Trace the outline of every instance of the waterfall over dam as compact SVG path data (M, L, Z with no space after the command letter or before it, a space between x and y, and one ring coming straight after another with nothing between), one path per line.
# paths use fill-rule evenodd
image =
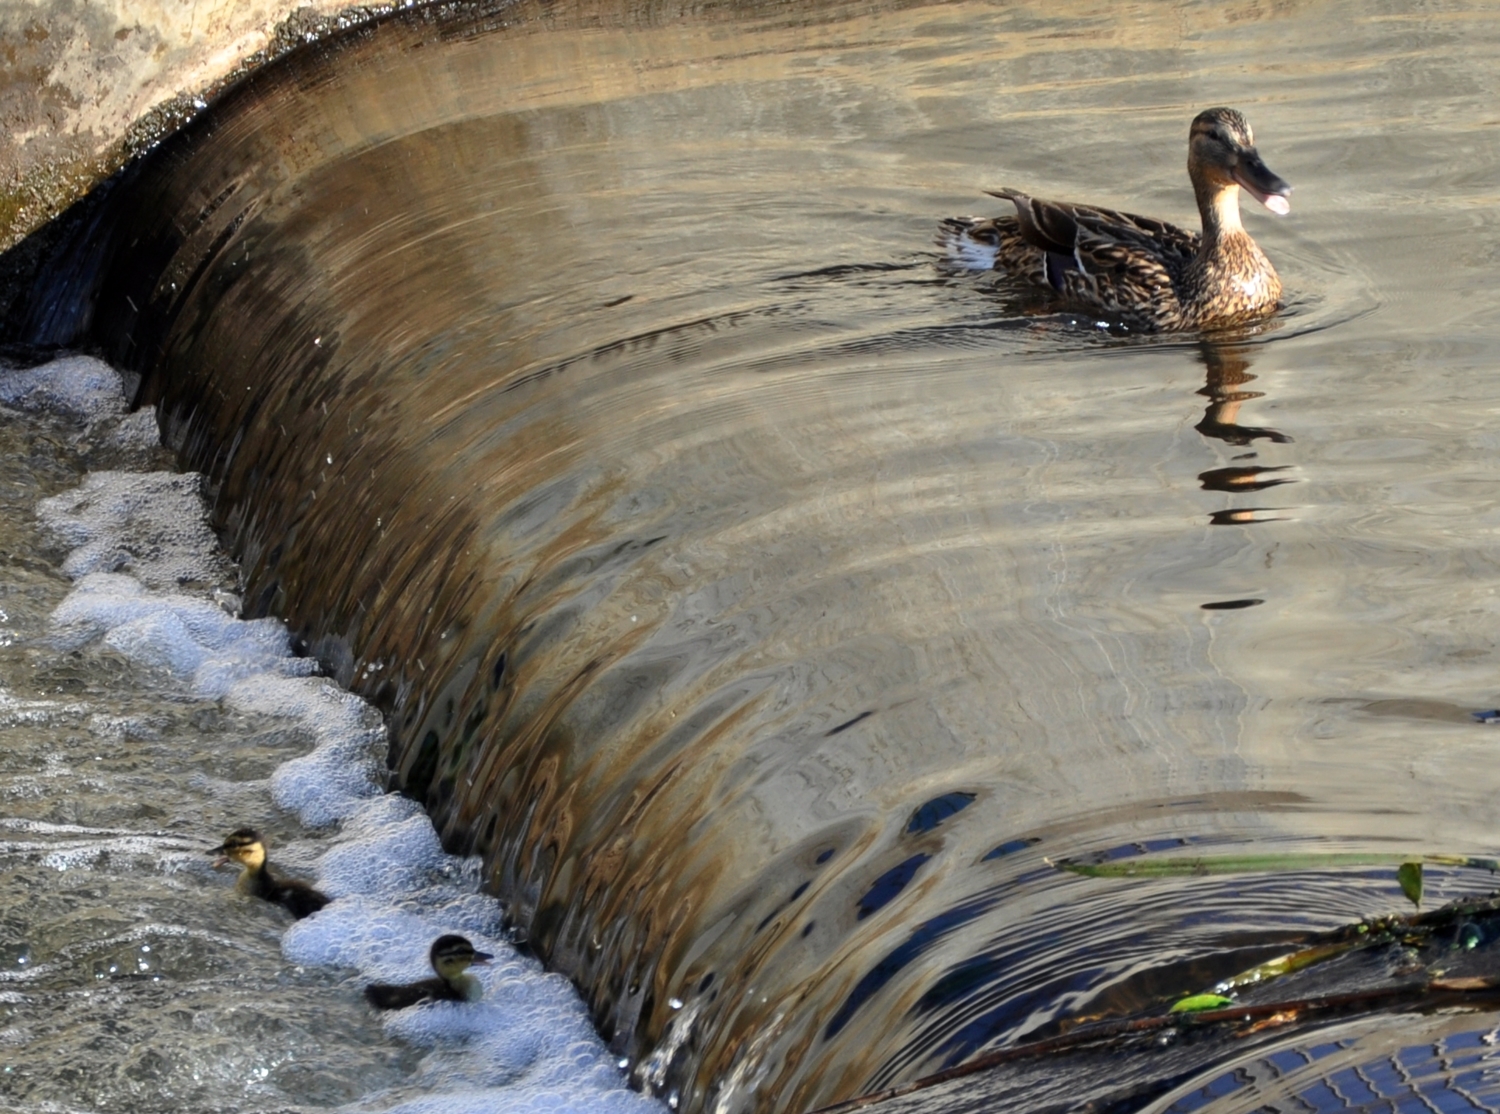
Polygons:
M1195 79L1178 75L1152 111L1112 117L1113 100L1182 29L1165 15L1080 61L1054 38L1079 15L982 6L622 3L456 6L400 12L255 72L113 183L31 299L25 340L93 348L131 372L184 464L210 477L216 525L243 568L245 616L281 615L305 652L388 717L392 786L425 805L449 851L482 856L485 881L531 949L574 982L639 1085L689 1111L807 1110L927 1076L1014 1041L1196 989L1401 898L1388 870L1108 880L1059 873L1058 859L1192 849L1486 849L1492 788L1465 715L1478 686L1453 674L1446 647L1488 638L1478 613L1429 651L1410 634L1462 589L1421 581L1395 603L1379 593L1413 542L1398 493L1379 516L1352 513L1370 476L1326 449L1335 412L1374 424L1377 404L1310 379L1356 374L1345 331L1384 302L1345 254L1360 236L1399 238L1368 211L1314 234L1254 225L1291 292L1282 318L1233 339L1135 337L945 269L932 242L940 216L997 207L982 187L1055 184L1101 171L1144 210L1192 220L1183 159ZM1247 105L1266 159L1301 186L1329 96L1268 72L1286 105ZM1494 564L1459 511L1412 562ZM1208 64L1231 70L1265 43L1204 33ZM1275 391L1255 426L1235 424L1257 374ZM1312 494L1311 474L1343 465L1341 495ZM1082 84L1031 88L1053 66ZM1402 435L1446 443L1439 419ZM1371 448L1370 469L1418 459Z

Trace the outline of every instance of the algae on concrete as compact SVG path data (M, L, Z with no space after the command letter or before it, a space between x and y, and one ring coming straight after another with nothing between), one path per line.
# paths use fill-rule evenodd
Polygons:
M15 339L14 310L33 281L39 266L80 218L78 205L101 183L198 114L212 98L247 73L297 47L397 10L418 6L414 0L352 7L344 0L12 0L0 5L0 341Z
M352 7L344 0L17 0L0 5L0 252L6 252L139 153L190 118L218 91L244 73L302 43L412 3Z

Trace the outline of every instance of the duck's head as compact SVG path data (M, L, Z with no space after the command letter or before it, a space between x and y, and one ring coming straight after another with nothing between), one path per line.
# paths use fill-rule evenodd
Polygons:
M1192 122L1190 133L1189 173L1196 187L1215 195L1232 186L1242 187L1275 214L1284 215L1289 212L1289 197L1293 187L1271 171L1264 163L1255 148L1252 129L1244 116L1234 109L1221 107L1202 111Z
M483 965L494 956L490 954L477 951L468 939L458 935L445 935L438 938L432 945L429 956L432 967L444 980L450 980L461 974L471 965Z
M232 861L237 862L252 870L258 870L265 864L266 852L263 839L257 831L251 828L242 828L228 834L221 846L209 850L208 853L218 856L213 863L214 868L221 867Z

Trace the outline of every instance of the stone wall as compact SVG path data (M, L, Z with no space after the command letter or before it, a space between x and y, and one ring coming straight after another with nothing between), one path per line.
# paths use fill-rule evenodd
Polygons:
M302 43L403 7L415 6L415 0L351 7L346 0L0 0L0 345L17 338L16 312L42 261L80 217L90 191L133 158L192 117L212 97L239 76Z
M244 70L307 38L394 7L353 9L337 0L7 0L0 4L0 251L9 250L155 139L183 122L218 88Z

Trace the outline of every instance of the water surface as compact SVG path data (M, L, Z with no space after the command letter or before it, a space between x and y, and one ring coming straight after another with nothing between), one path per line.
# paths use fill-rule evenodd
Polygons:
M1080 1013L1116 1012L1201 989L1217 954L1401 907L1389 869L1126 883L1061 876L1046 861L1123 847L1493 853L1494 737L1468 711L1493 706L1495 407L1499 27L1485 6L959 4L533 8L394 21L251 78L116 193L99 259L66 270L31 321L35 337L95 340L136 370L187 460L215 477L219 519L244 561L249 612L284 614L314 654L390 714L394 781L428 806L451 848L483 854L489 883L537 951L575 980L642 1086L694 1110L804 1109L917 1078ZM944 266L932 244L938 217L998 206L979 191L1002 184L1192 222L1184 164L1188 121L1221 102L1246 112L1268 165L1297 186L1290 218L1245 217L1288 287L1288 308L1266 326L1232 337L1135 337ZM1440 874L1428 886L1439 900L1488 881Z

